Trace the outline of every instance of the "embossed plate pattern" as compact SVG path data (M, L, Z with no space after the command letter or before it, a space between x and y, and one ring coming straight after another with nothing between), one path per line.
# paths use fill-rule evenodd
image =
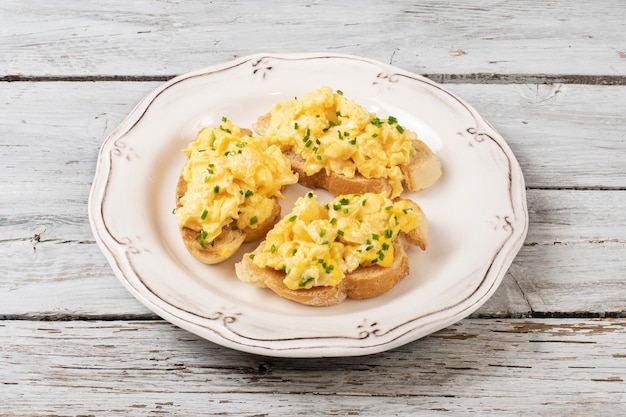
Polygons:
M210 341L242 351L272 356L307 357L364 355L387 350L428 335L471 314L494 293L524 240L528 221L524 182L520 167L504 139L467 103L426 78L388 65L355 56L332 54L257 54L203 69L174 78L145 97L102 145L89 201L90 222L96 239L118 279L139 300L161 317ZM317 308L302 306L237 280L232 265L254 246L246 244L232 260L213 267L198 263L183 247L172 211L176 181L185 159L181 151L202 126L217 124L224 115L240 126L249 127L257 117L269 111L272 104L327 85L382 116L393 115L405 126L414 130L438 155L445 171L440 181L429 189L404 195L420 203L430 222L429 248L424 252L410 248L411 273L390 292L369 300L347 301L335 307ZM296 184L287 190L282 212L286 214L297 197L308 191ZM318 189L321 199L330 197Z

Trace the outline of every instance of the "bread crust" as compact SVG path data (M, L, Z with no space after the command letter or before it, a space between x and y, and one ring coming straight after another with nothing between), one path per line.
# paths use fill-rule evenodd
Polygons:
M290 150L282 152L290 160L293 171L298 173L300 184L313 189L319 188L324 189L335 195L372 192L377 193L389 193L393 189L387 178L367 178L357 172L354 177L348 177L338 173L322 170L312 175L307 175L304 171L306 161ZM441 177L442 173L441 163L434 153L425 143L418 139L411 142L415 152L407 165L399 165L404 176L403 187L411 191L417 191L431 186ZM254 131L260 135L264 136L270 126L271 118L271 113L266 113L258 118L253 125Z

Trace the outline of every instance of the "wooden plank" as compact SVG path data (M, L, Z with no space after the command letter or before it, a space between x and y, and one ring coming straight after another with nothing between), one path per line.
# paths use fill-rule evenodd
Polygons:
M0 317L17 317L59 319L91 317L155 317L125 290L115 277L96 244L71 241L44 241L36 243L27 241L3 242L3 257L0 263ZM623 317L626 313L626 284L623 279L626 269L625 244L608 242L595 244L562 243L551 245L532 245L523 247L505 277L504 281L492 298L473 315L476 317L579 316L607 317Z
M72 3L70 14L66 3L60 2L39 3L11 0L2 2L3 40L0 44L1 75L10 78L22 76L169 76L252 53L271 51L293 52L312 51L349 53L392 63L420 73L453 75L447 79L490 79L479 74L514 74L508 80L523 79L528 74L544 74L551 76L576 73L572 80L595 82L585 74L604 76L605 83L612 76L622 83L626 72L626 50L622 39L626 29L626 10L619 0L603 1L591 7L584 3L561 0L548 2L484 1L478 5L461 1L434 0L412 4L399 0L388 0L383 9L377 1L361 2L357 13L336 2L281 1L265 2L167 2L114 0L105 3L92 0Z
M536 315L565 315L624 316L626 303L626 285L623 278L626 267L625 246L626 224L614 221L613 213L624 212L625 191L528 190L530 227L525 244L495 295L474 314L480 317L522 317ZM82 212L74 218L63 204L50 204L51 211L44 219L30 219L20 216L7 217L1 231L10 230L9 236L18 236L3 242L3 257L0 261L0 315L34 317L94 317L126 315L144 317L152 316L119 283L91 237L86 213Z
M626 153L626 143L623 139L626 122L626 86L534 85L482 85L461 84L446 86L471 104L504 136L514 152L523 170L527 186L531 188L626 188L626 171L623 167L622 155ZM63 188L67 182L83 187L91 183L98 149L103 140L124 118L141 98L160 83L77 83L4 83L2 87L3 101L0 105L0 125L4 131L0 144L7 162L0 174L0 183L12 199L24 194L35 201L47 201L60 192L41 180L53 176ZM61 108L49 105L59 97L64 97L64 104ZM26 188L13 181L18 176L31 186ZM76 194L72 200L81 199Z
M626 412L626 323L625 319L563 320L466 320L430 336L391 351L364 357L305 360L270 358L242 353L217 346L163 322L50 322L6 321L0 322L0 387L0 415L140 415L163 413L176 416L199 415L310 415L313 401L316 415L418 415L432 416L469 414L507 416L530 415L620 415Z
M626 170L617 156L626 154L625 128L626 120L626 86L610 88L604 87L554 84L548 85L536 85L478 86L465 84L445 86L474 106L506 139L516 156L523 170L527 187L536 188L626 188Z

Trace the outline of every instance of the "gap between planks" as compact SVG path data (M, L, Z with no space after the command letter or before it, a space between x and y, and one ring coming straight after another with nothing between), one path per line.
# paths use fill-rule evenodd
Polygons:
M626 76L618 75L590 75L568 74L557 75L539 74L508 74L486 73L452 74L441 73L437 74L421 74L425 77L442 84L569 84L615 86L626 85ZM57 76L36 76L17 74L9 74L0 77L0 82L122 82L165 82L179 75L178 74L164 75L111 75L87 76L79 75Z

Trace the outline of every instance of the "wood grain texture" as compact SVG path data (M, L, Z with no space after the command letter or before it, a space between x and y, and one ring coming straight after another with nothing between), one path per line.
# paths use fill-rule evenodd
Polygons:
M483 74L504 75L509 82L538 75L559 76L571 74L570 81L594 80L586 76L626 77L626 47L622 39L626 30L626 10L620 0L605 1L591 7L586 3L564 1L536 2L488 0L477 3L471 2L434 0L416 3L397 0L388 0L384 6L373 0L361 2L357 12L345 8L345 4L330 1L214 2L188 1L115 1L47 2L9 0L3 2L1 18L0 69L5 78L29 76L168 76L183 73L195 68L258 52L336 52L358 55L390 63L421 73L448 75L447 80L463 79L488 80Z
M614 213L626 213L626 171L623 167L625 117L621 109L626 107L626 87L562 86L558 94L555 86L458 84L450 86L453 91L474 105L506 138L520 161L526 178L530 225L525 245L495 295L475 315L481 317L515 317L563 315L624 316L626 303L624 277L626 269L626 222ZM0 168L0 237L4 255L0 260L0 316L40 318L85 317L154 317L120 285L94 242L87 218L86 205L95 167L97 152L103 140L123 119L136 103L160 83L82 83L5 83L0 106L1 146L5 163ZM589 102L594 102L594 112L587 112ZM63 106L58 105L59 96L63 98Z
M269 358L223 349L164 322L41 322L7 321L0 323L0 369L4 369L0 376L0 415L138 415L165 414L175 416L202 415L348 415L371 416L392 415L407 416L476 415L513 416L527 415L600 416L609 409L615 415L626 413L626 322L622 319L570 320L492 320L487 327L484 320L466 320L425 338L388 352L364 357L303 360Z
M622 157L626 154L626 8L621 0L597 2L454 1L362 1L356 13L340 1L191 1L165 0L53 2L5 0L0 7L0 417L144 415L305 416L317 415L396 416L546 416L593 417L626 415L626 171ZM87 202L100 145L140 99L172 76L257 52L333 52L361 55L431 77L473 105L506 139L520 162L526 181L530 223L526 241L494 296L469 318L429 336L388 352L363 357L302 360L261 357L223 348L165 322L141 305L118 281L94 241L87 218Z

